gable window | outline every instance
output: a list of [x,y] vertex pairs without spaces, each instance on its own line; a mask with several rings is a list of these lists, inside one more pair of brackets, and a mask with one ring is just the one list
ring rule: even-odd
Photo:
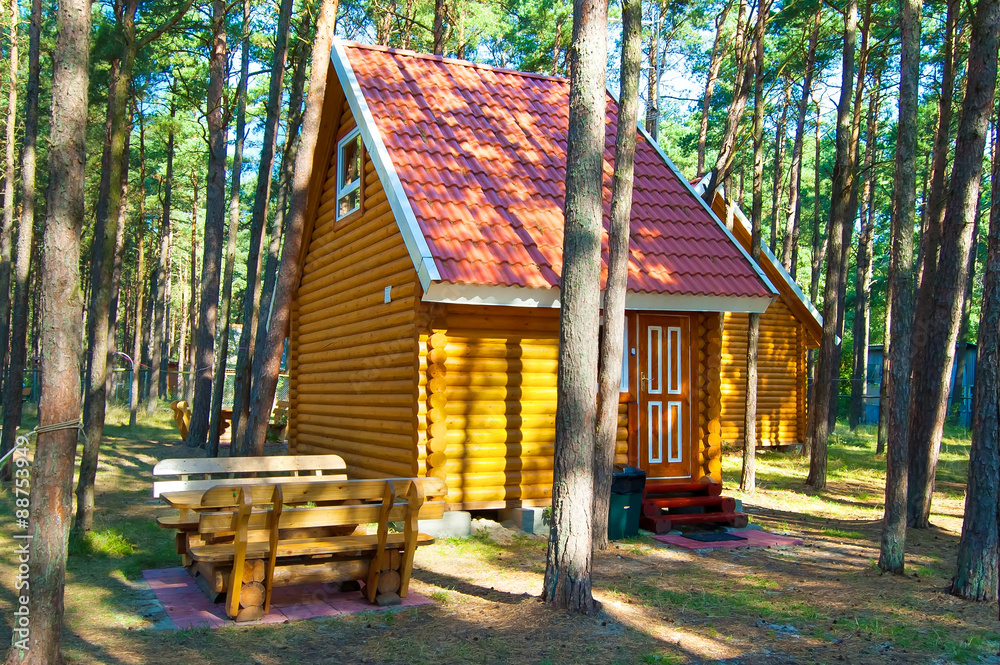
[[338,142],[337,161],[337,206],[339,219],[359,209],[360,205],[361,163],[361,138],[359,129],[355,129]]

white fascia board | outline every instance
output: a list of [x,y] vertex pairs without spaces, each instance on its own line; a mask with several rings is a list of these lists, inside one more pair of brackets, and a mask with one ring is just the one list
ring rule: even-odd
[[695,198],[726,235],[734,246],[741,252],[774,298],[778,296],[778,291],[757,263],[743,247],[705,201],[695,190],[659,145],[648,133],[645,128],[639,125],[638,129],[647,141],[652,145],[659,155],[687,189],[691,196]]
[[[560,290],[554,287],[538,288],[498,285],[458,284],[435,281],[424,294],[422,300],[428,302],[468,305],[484,305],[558,309],[560,305]],[[774,299],[769,297],[734,297],[694,295],[680,295],[634,292],[628,292],[626,296],[625,306],[627,310],[687,312],[718,312],[763,313]]]
[[440,280],[440,275],[426,240],[415,218],[414,212],[403,187],[348,58],[341,39],[335,37],[331,51],[331,60],[377,173],[381,181],[404,242],[425,292],[431,287],[432,283]]
[[[812,302],[804,293],[788,272],[777,258],[771,251],[768,246],[762,243],[761,248],[761,252],[772,264],[776,268],[786,284],[790,287],[795,295],[806,308],[821,327],[823,326],[823,319],[822,315],[816,308]],[[734,213],[734,218],[738,220],[750,234],[752,226],[738,205],[733,202],[723,199],[727,206],[732,206]]]

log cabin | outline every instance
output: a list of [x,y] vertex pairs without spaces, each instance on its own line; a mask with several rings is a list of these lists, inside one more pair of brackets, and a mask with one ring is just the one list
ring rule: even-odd
[[[804,446],[806,441],[808,384],[807,350],[819,348],[823,323],[821,314],[766,244],[762,244],[760,266],[777,290],[780,297],[761,315],[758,363],[757,446]],[[748,321],[746,313],[726,312],[723,324],[722,397],[722,437],[724,446],[742,446],[744,433],[746,386],[745,380]],[[734,236],[748,252],[751,241],[751,224],[737,204],[726,198],[720,186],[713,202],[713,211],[724,221],[732,213],[730,224]],[[709,174],[692,185],[700,196],[708,186]]]
[[[350,478],[429,476],[446,479],[450,508],[485,509],[549,505],[552,485],[568,91],[566,79],[503,70],[462,61],[336,40],[309,193],[299,286],[290,311],[290,453],[336,453],[344,458]],[[616,461],[645,468],[651,479],[668,483],[721,482],[722,318],[726,312],[764,312],[779,295],[774,285],[651,138],[639,127],[631,224],[625,348]],[[604,166],[605,230],[608,220],[618,105],[609,94]]]

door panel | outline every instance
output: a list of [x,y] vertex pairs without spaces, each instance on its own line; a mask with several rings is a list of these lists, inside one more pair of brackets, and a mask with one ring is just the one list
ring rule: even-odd
[[639,314],[638,321],[639,357],[637,364],[640,369],[638,391],[639,413],[639,467],[647,471],[649,478],[672,479],[687,479],[692,477],[693,457],[691,430],[692,415],[691,378],[690,317],[682,315],[665,315]]

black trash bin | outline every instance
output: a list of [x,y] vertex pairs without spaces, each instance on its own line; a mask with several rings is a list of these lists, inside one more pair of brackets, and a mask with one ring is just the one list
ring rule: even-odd
[[647,473],[635,467],[627,466],[621,471],[615,472],[613,476],[609,509],[608,532],[609,540],[617,540],[638,535],[642,497]]

